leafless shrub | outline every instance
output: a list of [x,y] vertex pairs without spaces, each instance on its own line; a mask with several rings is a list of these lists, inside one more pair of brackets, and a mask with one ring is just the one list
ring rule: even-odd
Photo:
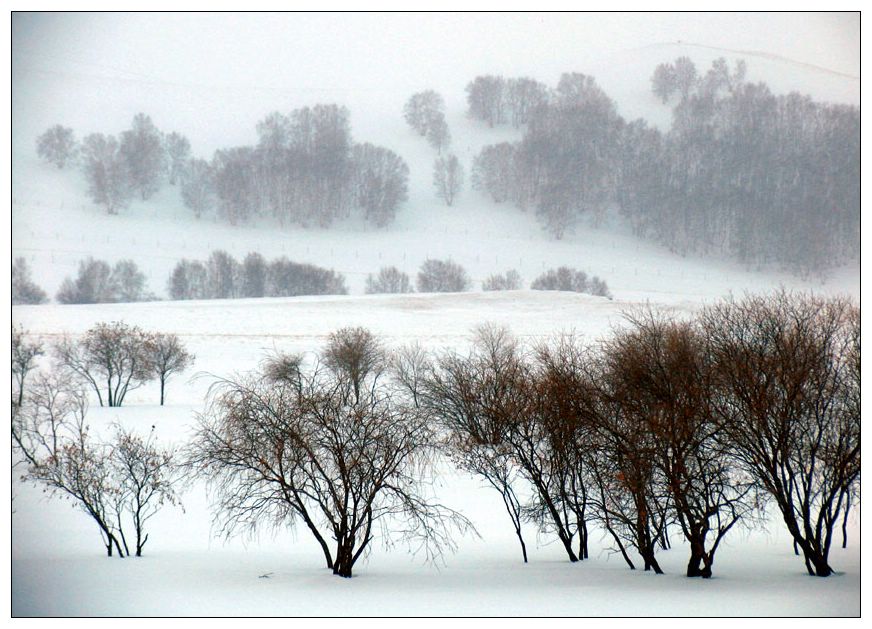
[[750,296],[740,301],[732,300],[707,308],[700,317],[716,372],[718,395],[713,407],[722,425],[724,444],[741,467],[772,497],[804,559],[809,575],[827,576],[832,573],[828,558],[835,526],[859,484],[860,464],[859,309],[846,299],[826,299],[783,292],[770,296]]
[[13,404],[19,408],[23,402],[25,389],[24,384],[28,373],[36,367],[35,362],[38,357],[44,354],[43,344],[38,341],[30,341],[26,340],[27,333],[20,324],[18,328],[12,327],[11,353],[12,357],[11,370],[16,386],[13,392]]
[[145,351],[149,354],[148,364],[150,364],[152,376],[157,378],[160,383],[160,405],[164,406],[165,396],[165,385],[171,375],[183,371],[193,363],[195,356],[187,351],[176,334],[165,333],[154,333],[147,336]]
[[69,499],[97,523],[108,556],[129,556],[131,552],[124,530],[125,523],[132,523],[135,534],[135,554],[139,557],[148,538],[145,528],[146,522],[166,504],[179,504],[176,489],[179,478],[171,451],[157,447],[151,434],[146,440],[118,427],[114,441],[102,442],[92,436],[86,423],[87,403],[85,395],[69,375],[62,372],[48,376],[41,374],[28,392],[27,402],[13,414],[12,435],[14,450],[26,463],[28,469],[21,479],[44,486],[49,493]]
[[[426,415],[393,395],[386,387],[372,385],[355,392],[351,374],[367,374],[367,360],[346,360],[345,352],[340,350],[338,366],[294,374],[292,381],[275,377],[280,370],[219,382],[211,391],[209,407],[201,417],[194,441],[188,448],[187,459],[191,469],[207,478],[217,498],[217,519],[226,535],[244,528],[255,529],[270,521],[277,526],[303,522],[318,542],[328,566],[336,575],[351,577],[353,566],[379,535],[387,543],[399,537],[434,558],[454,547],[450,529],[471,530],[471,523],[460,514],[430,500],[424,495],[435,452],[435,437]],[[339,349],[358,348],[358,344],[334,343]]]
[[61,368],[70,372],[81,378],[94,389],[101,406],[121,406],[127,393],[140,386],[153,377],[152,356],[149,351],[149,335],[135,326],[131,327],[122,322],[99,323],[85,333],[81,340],[75,341],[67,336],[55,345],[54,354]]

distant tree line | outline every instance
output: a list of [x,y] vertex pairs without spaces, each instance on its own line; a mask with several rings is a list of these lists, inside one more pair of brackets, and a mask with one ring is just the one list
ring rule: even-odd
[[146,277],[132,260],[119,260],[113,267],[104,261],[89,257],[79,263],[77,276],[73,278],[65,278],[56,296],[57,301],[62,304],[88,304],[145,301],[158,299],[146,290]]
[[180,186],[183,202],[198,218],[210,212],[234,225],[257,216],[271,216],[284,223],[326,227],[358,210],[367,222],[380,228],[392,222],[399,207],[407,200],[408,165],[397,155],[384,147],[352,142],[348,110],[337,105],[321,105],[294,110],[291,114],[273,113],[257,124],[258,145],[218,149],[211,161],[191,157],[190,141],[179,133],[162,134],[145,113],[136,115],[131,128],[117,138],[98,133],[86,136],[79,146],[75,141],[72,130],[56,125],[38,138],[38,153],[43,159],[61,168],[78,158],[88,183],[88,195],[111,214],[117,214],[135,196],[143,200],[151,198],[165,182]]
[[174,268],[167,283],[167,290],[172,300],[196,299],[220,299],[297,296],[306,295],[348,294],[344,278],[341,274],[314,265],[294,262],[283,256],[268,262],[260,253],[250,252],[241,263],[225,251],[216,249],[206,262],[183,259]]
[[[652,81],[655,94],[666,101],[678,94],[671,129],[664,134],[641,120],[626,122],[617,112],[615,104],[588,75],[565,74],[528,117],[522,141],[486,146],[473,161],[472,186],[487,193],[497,202],[509,202],[523,209],[533,208],[544,228],[559,239],[584,215],[597,221],[613,206],[629,219],[638,234],[652,238],[679,253],[727,254],[746,264],[775,264],[803,275],[844,263],[859,254],[859,110],[852,106],[818,103],[796,93],[775,97],[763,83],[747,84],[743,63],[731,71],[723,59],[716,60],[706,74],[699,76],[690,59],[684,58],[659,66]],[[499,77],[480,77],[470,85],[476,94],[498,92]],[[468,99],[470,116],[481,118],[481,95]],[[491,105],[486,121],[504,122],[501,106]]]

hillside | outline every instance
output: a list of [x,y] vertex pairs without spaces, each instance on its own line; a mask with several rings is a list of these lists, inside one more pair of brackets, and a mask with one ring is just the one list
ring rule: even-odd
[[[568,264],[605,279],[617,299],[647,298],[656,301],[709,298],[733,292],[758,291],[779,286],[859,295],[859,269],[856,263],[806,281],[774,268],[746,268],[730,260],[677,255],[654,243],[634,237],[618,216],[610,216],[605,225],[593,227],[582,220],[573,233],[558,242],[550,238],[531,215],[508,205],[498,205],[469,187],[471,161],[484,145],[520,137],[520,132],[507,127],[492,129],[466,118],[463,87],[473,74],[434,87],[445,95],[453,152],[457,153],[466,171],[466,186],[455,206],[447,207],[434,197],[431,166],[437,154],[401,120],[402,105],[414,88],[377,90],[343,89],[220,92],[220,107],[209,100],[220,91],[175,85],[160,85],[160,100],[151,93],[155,85],[142,78],[111,83],[108,78],[89,75],[53,77],[55,88],[68,82],[70,91],[98,90],[130,116],[97,124],[72,102],[67,110],[56,103],[29,110],[28,89],[16,94],[14,113],[12,189],[12,254],[26,256],[34,272],[34,279],[53,296],[63,278],[75,273],[78,261],[89,255],[111,261],[131,257],[146,273],[150,290],[163,297],[170,270],[181,257],[205,259],[213,249],[225,249],[239,259],[250,251],[330,267],[344,274],[352,294],[362,294],[365,277],[385,265],[395,265],[412,276],[426,257],[450,257],[467,268],[476,287],[490,274],[517,268],[527,285],[546,268]],[[190,136],[194,155],[209,158],[215,148],[255,142],[255,123],[272,110],[285,111],[316,102],[337,102],[350,108],[353,139],[387,146],[403,157],[410,166],[409,195],[394,224],[381,231],[350,220],[326,230],[276,225],[264,218],[235,228],[209,217],[197,221],[183,205],[176,187],[164,185],[156,197],[146,202],[134,200],[119,216],[107,216],[87,198],[83,176],[77,171],[59,171],[37,160],[34,137],[50,124],[60,122],[73,127],[79,138],[92,131],[119,132],[139,110],[151,114],[159,129],[180,131]],[[616,102],[620,113],[627,119],[642,117],[664,128],[669,125],[670,109],[651,95],[648,79],[655,64],[688,53],[702,69],[718,56],[747,60],[750,81],[765,80],[775,92],[800,91],[822,100],[857,103],[859,81],[800,63],[672,43],[593,56],[574,69],[591,73]],[[542,74],[535,77],[552,86],[559,77]]]

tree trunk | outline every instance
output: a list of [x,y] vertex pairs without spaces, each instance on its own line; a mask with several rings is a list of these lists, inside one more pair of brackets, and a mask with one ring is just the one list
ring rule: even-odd
[[162,406],[164,405],[165,393],[165,379],[162,375],[160,381],[160,405]]

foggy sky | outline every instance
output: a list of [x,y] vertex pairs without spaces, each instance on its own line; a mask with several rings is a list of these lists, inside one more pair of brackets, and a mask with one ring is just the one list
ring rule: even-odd
[[[195,144],[206,137],[206,124],[229,126],[235,119],[252,133],[254,122],[271,110],[344,99],[354,113],[354,101],[381,98],[394,107],[412,92],[431,87],[461,99],[463,87],[476,74],[530,75],[552,86],[563,71],[591,72],[608,90],[608,69],[626,73],[626,58],[650,58],[652,67],[636,80],[645,88],[654,64],[694,50],[688,43],[760,52],[859,76],[860,14],[173,14],[17,14],[12,19],[13,141],[32,143],[34,134],[57,121],[72,126],[80,136],[89,131],[116,132],[127,126],[134,112],[147,111],[159,126],[171,126],[190,135]],[[680,41],[685,45],[678,51],[660,48]]]

